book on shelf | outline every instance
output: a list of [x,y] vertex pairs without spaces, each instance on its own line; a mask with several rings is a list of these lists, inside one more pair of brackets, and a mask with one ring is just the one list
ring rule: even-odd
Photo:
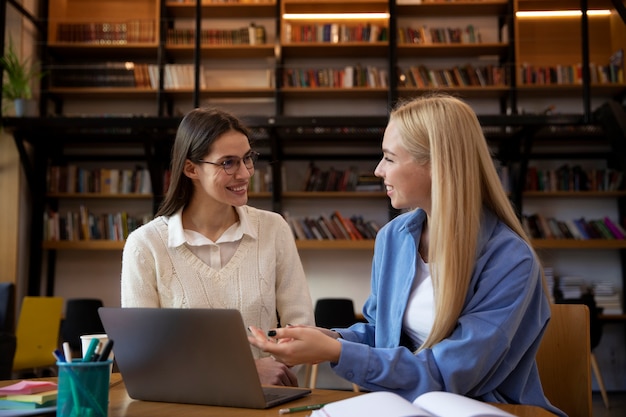
[[395,393],[383,391],[373,392],[334,402],[324,405],[321,409],[313,411],[310,417],[351,417],[374,416],[399,417],[513,417],[513,415],[494,406],[462,395],[448,392],[434,391],[419,395],[412,403]]
[[539,213],[529,215],[525,214],[522,217],[522,225],[527,234],[532,238],[539,239],[577,239],[581,240],[594,239],[605,239],[609,240],[620,239],[625,239],[624,229],[618,222],[614,222],[607,216],[601,219],[590,219],[588,220],[583,217],[565,220],[559,220],[552,217],[546,217]]
[[150,43],[156,41],[155,21],[151,19],[142,20],[135,19],[122,22],[110,22],[106,21],[94,22],[62,22],[57,24],[56,42],[63,43],[83,43],[88,44],[111,45],[111,46],[138,43]]
[[525,190],[532,191],[613,191],[623,189],[623,172],[613,169],[608,168],[604,169],[599,168],[585,169],[578,165],[570,166],[566,164],[554,169],[540,169],[534,166],[529,167],[526,179]]
[[64,215],[60,215],[57,211],[49,210],[44,211],[43,227],[44,229],[43,238],[47,241],[71,241],[94,240],[106,240],[121,241],[126,239],[129,233],[150,220],[151,215],[137,216],[129,216],[126,212],[106,213],[95,214],[91,212],[82,204],[77,211],[69,211]]
[[324,215],[295,218],[288,213],[285,213],[285,218],[291,229],[294,236],[297,240],[354,240],[375,239],[377,233],[380,229],[380,225],[375,220],[365,220],[361,215],[354,215],[350,217],[342,216],[339,211],[335,211],[329,216]]
[[619,49],[612,54],[609,59],[609,70],[610,78],[611,82],[620,83],[624,83],[624,49]]
[[107,168],[87,169],[69,163],[67,166],[61,166],[53,165],[48,168],[46,179],[47,185],[46,185],[48,193],[91,193],[114,194],[129,194],[133,193],[148,194],[152,193],[150,174],[148,170],[142,166],[138,166],[133,169],[111,169]]

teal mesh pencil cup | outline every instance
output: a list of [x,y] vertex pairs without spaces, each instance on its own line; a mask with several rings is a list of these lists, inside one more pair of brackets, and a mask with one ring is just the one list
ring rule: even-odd
[[57,362],[58,374],[57,417],[107,417],[108,411],[110,371],[112,364],[111,360],[95,362],[84,362],[77,360],[70,363],[66,362]]

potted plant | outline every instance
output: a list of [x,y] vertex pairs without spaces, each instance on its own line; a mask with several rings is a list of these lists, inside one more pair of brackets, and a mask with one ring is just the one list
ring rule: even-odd
[[25,109],[27,102],[32,100],[32,95],[31,82],[35,79],[39,79],[43,75],[31,62],[29,58],[20,61],[11,40],[4,55],[0,59],[0,64],[3,68],[4,74],[2,89],[2,97],[8,100],[12,100],[14,104],[16,117],[25,115]]

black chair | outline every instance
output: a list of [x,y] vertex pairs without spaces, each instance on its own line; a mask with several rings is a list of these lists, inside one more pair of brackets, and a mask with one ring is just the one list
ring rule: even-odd
[[315,322],[318,327],[331,328],[344,328],[350,326],[358,321],[355,314],[353,301],[351,299],[341,298],[326,298],[317,300],[314,312],[315,318]]
[[0,380],[6,380],[12,378],[13,361],[16,349],[15,320],[15,284],[8,282],[2,282],[0,285]]
[[15,333],[15,285],[11,282],[0,282],[0,332]]
[[103,306],[103,302],[99,299],[69,299],[66,303],[65,317],[61,325],[61,337],[64,342],[68,342],[73,352],[81,352],[81,343],[80,336],[87,334],[99,334],[105,332],[98,313],[98,308]]
[[[327,298],[323,299],[318,299],[315,306],[314,313],[316,326],[326,328],[346,328],[357,322],[358,320],[355,314],[353,300],[344,298]],[[317,383],[318,369],[318,364],[313,364],[307,370],[306,380],[309,380],[309,388],[315,388]],[[352,388],[355,393],[360,391],[358,385],[352,383]]]

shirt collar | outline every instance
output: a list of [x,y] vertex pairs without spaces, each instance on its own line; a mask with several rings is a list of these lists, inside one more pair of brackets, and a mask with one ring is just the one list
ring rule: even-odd
[[[166,218],[166,222],[168,223],[168,247],[177,247],[182,245],[188,243],[182,223],[182,207],[173,215]],[[242,206],[240,207],[235,207],[239,218],[239,223],[236,229],[228,231],[228,241],[233,241],[240,240],[245,234],[256,240],[258,236],[256,230],[252,227],[246,206]]]

